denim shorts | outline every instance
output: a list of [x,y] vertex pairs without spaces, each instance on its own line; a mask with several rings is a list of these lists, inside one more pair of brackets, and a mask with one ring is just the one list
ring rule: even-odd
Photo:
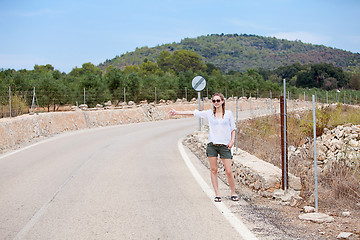
[[206,153],[207,157],[218,157],[219,154],[220,156],[220,158],[223,159],[232,159],[233,157],[230,149],[227,148],[226,145],[218,144],[214,144],[211,142],[207,144]]

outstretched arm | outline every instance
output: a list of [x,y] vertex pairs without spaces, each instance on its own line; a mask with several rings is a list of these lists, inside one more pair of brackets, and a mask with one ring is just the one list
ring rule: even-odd
[[177,111],[173,109],[170,110],[170,114],[171,116],[180,115],[185,115],[194,116],[194,111]]

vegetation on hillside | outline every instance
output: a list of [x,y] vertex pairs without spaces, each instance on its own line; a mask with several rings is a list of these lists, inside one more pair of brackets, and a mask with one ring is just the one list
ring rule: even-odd
[[232,70],[242,72],[248,69],[254,69],[263,68],[269,70],[275,69],[281,66],[297,63],[303,64],[328,63],[346,69],[360,66],[360,54],[327,47],[320,45],[307,44],[300,41],[279,40],[273,37],[265,37],[245,34],[241,35],[235,34],[214,34],[195,38],[185,38],[179,43],[166,44],[150,48],[146,47],[138,48],[134,51],[118,56],[99,65],[103,69],[110,65],[123,69],[126,65],[141,65],[145,58],[154,63],[162,51],[167,51],[171,53],[180,50],[188,50],[197,53],[202,61],[213,64],[225,73]]

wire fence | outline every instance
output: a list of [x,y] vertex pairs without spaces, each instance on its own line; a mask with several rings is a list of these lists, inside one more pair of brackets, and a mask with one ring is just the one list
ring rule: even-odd
[[[0,117],[14,117],[34,111],[40,112],[63,111],[71,110],[71,106],[78,106],[82,104],[86,104],[90,107],[94,107],[98,104],[102,105],[106,102],[110,102],[114,106],[131,101],[138,102],[145,100],[151,102],[158,103],[161,99],[168,100],[184,99],[189,101],[197,97],[197,92],[191,88],[186,87],[175,90],[165,90],[161,88],[148,89],[146,93],[138,93],[131,89],[118,89],[111,93],[108,91],[101,92],[90,89],[75,90],[66,92],[34,89],[31,91],[14,91],[9,87],[8,91],[0,92]],[[287,98],[290,100],[307,101],[311,100],[311,95],[315,95],[317,103],[344,103],[358,105],[360,98],[360,93],[352,91],[327,91],[305,90],[294,92],[287,91]],[[268,111],[275,111],[279,108],[276,106],[278,97],[284,93],[278,89],[264,90],[229,89],[224,88],[223,92],[226,98],[237,96],[243,99],[269,99],[271,108],[262,108],[258,105],[246,109],[252,115],[265,110],[264,114]],[[201,93],[203,98],[209,99],[215,92],[208,87]],[[288,108],[292,108],[291,103]],[[249,106],[252,106],[250,101]]]

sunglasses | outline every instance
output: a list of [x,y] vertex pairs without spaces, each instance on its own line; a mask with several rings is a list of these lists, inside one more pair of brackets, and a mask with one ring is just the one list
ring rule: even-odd
[[215,99],[217,100],[213,99],[212,101],[213,103],[217,102],[218,103],[222,101],[219,99]]

